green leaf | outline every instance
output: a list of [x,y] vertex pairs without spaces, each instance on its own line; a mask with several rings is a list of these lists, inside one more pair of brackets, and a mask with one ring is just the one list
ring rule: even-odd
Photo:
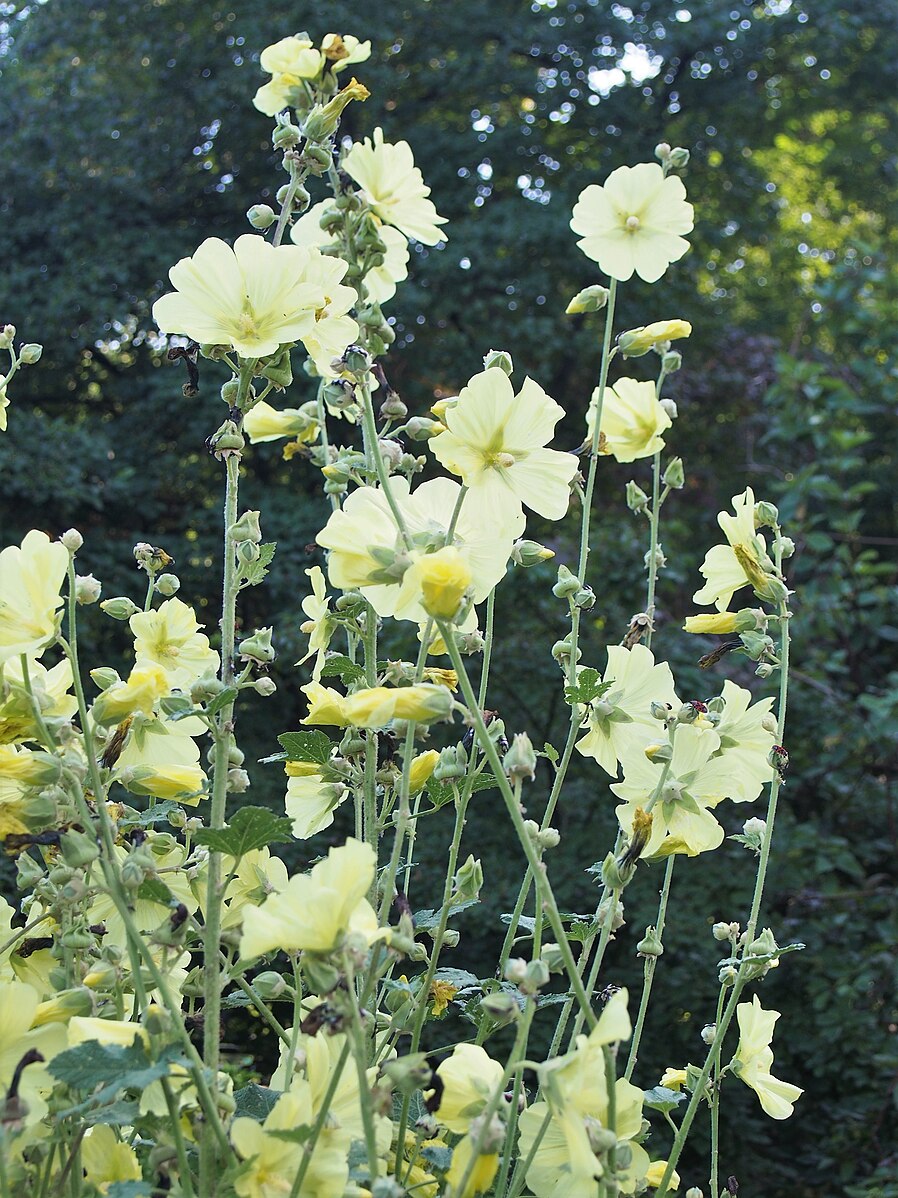
[[644,1105],[652,1109],[664,1112],[669,1112],[686,1099],[687,1095],[683,1092],[679,1092],[659,1085],[649,1090],[644,1092]]
[[164,882],[157,878],[147,878],[140,886],[137,891],[137,896],[139,900],[168,905],[174,900],[171,892]]
[[83,1122],[89,1125],[105,1124],[115,1126],[133,1126],[140,1114],[139,1103],[135,1101],[120,1100],[94,1110],[81,1113],[81,1118]]
[[435,974],[435,980],[443,981],[455,986],[458,990],[481,989],[481,981],[471,972],[463,969],[449,968],[439,968]]
[[278,736],[278,741],[286,751],[288,759],[322,764],[326,764],[331,757],[334,747],[333,743],[325,733],[318,731],[301,731],[284,733]]
[[235,1116],[245,1116],[260,1122],[265,1120],[281,1096],[281,1092],[255,1084],[249,1084],[234,1093],[235,1107]]
[[123,816],[118,822],[119,828],[143,827],[162,822],[167,822],[169,814],[180,809],[180,805],[175,800],[166,800],[151,806],[142,812],[132,811]]
[[[437,809],[453,801],[455,794],[452,783],[439,781],[431,777],[426,784],[427,796]],[[483,774],[477,776],[471,789],[472,794],[495,788],[498,784],[494,774]],[[460,792],[467,783],[465,779],[458,779],[456,783]]]
[[261,583],[266,576],[276,550],[276,543],[263,543],[259,546],[260,554],[259,558],[254,562],[246,564],[239,573],[240,585],[241,589]]
[[364,680],[365,676],[364,668],[344,655],[334,655],[326,658],[323,664],[321,672],[323,677],[339,677],[344,684],[349,685],[355,682]]
[[227,687],[213,697],[205,706],[205,711],[208,716],[213,716],[236,699],[238,692],[235,687]]
[[548,742],[546,742],[543,747],[543,754],[549,761],[556,768],[560,758],[558,751]]
[[180,1055],[168,1050],[157,1060],[151,1061],[141,1041],[128,1046],[100,1044],[96,1041],[87,1041],[55,1056],[48,1065],[52,1075],[73,1089],[91,1092],[90,1105],[96,1105],[112,1099],[120,1090],[131,1089],[143,1090],[153,1081],[167,1075],[173,1060],[180,1060]]
[[160,700],[159,705],[161,710],[170,717],[180,716],[183,717],[194,712],[195,706],[189,696],[181,694],[173,694],[164,697]]
[[[416,931],[428,931],[438,928],[441,916],[441,910],[426,909],[412,914]],[[451,905],[449,909],[449,918],[473,905],[478,903],[480,899],[471,899],[463,902]]]
[[433,1146],[424,1146],[420,1151],[420,1156],[424,1158],[428,1163],[439,1171],[444,1172],[450,1168],[453,1150],[447,1147]]
[[590,667],[585,667],[579,672],[575,686],[565,686],[565,699],[569,705],[588,704],[606,692],[613,684],[613,679],[603,683],[599,671]]
[[230,825],[222,829],[200,829],[196,834],[194,842],[238,859],[252,851],[277,843],[288,843],[292,841],[292,821],[288,818],[278,816],[267,808],[251,806],[241,808],[233,817]]

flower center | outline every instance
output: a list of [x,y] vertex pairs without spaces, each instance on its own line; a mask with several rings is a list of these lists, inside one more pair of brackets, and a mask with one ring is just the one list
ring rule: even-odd
[[515,465],[516,459],[514,455],[505,451],[500,451],[486,455],[486,465],[497,468],[509,468]]
[[625,222],[625,228],[631,234],[636,232],[640,227],[640,221],[638,217],[634,215],[630,215]]

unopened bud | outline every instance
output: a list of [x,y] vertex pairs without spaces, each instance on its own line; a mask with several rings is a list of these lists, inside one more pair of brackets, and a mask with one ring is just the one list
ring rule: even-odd
[[43,348],[40,344],[34,343],[24,344],[19,352],[19,360],[22,364],[27,365],[36,364],[42,356]]
[[561,837],[557,829],[549,827],[540,831],[537,837],[537,845],[545,849],[549,849],[557,847],[560,843]]
[[670,704],[658,701],[652,701],[650,705],[650,711],[653,718],[662,721],[667,721],[671,719],[672,715],[672,708]]
[[662,163],[669,159],[671,152],[671,148],[670,143],[662,142],[657,144],[654,150],[654,156],[662,162]]
[[411,418],[406,425],[406,432],[410,439],[416,441],[422,441],[427,440],[446,430],[441,422],[424,417],[417,416]]
[[645,491],[634,481],[630,480],[627,484],[626,489],[626,500],[629,510],[637,514],[647,510],[649,503],[649,498]]
[[656,958],[663,954],[664,950],[663,945],[654,926],[648,926],[645,935],[637,944],[637,954],[644,957],[652,957]]
[[552,590],[554,595],[559,598],[568,598],[574,595],[582,588],[582,584],[579,578],[569,570],[563,563],[558,569],[558,579]]
[[74,528],[70,528],[61,536],[60,541],[70,553],[75,553],[83,546],[83,538],[79,531]]
[[518,985],[524,980],[527,974],[527,961],[523,958],[519,957],[517,958],[512,958],[507,962],[504,973],[505,979],[513,984]]
[[646,758],[654,764],[662,764],[672,760],[672,747],[668,741],[661,743],[653,743],[646,745],[643,751]]
[[681,489],[684,485],[684,473],[683,462],[681,458],[675,457],[668,465],[664,472],[662,479],[663,484],[673,489]]
[[0,349],[5,350],[11,348],[16,334],[16,327],[11,324],[7,324],[0,327]]
[[112,618],[121,621],[128,621],[132,615],[139,613],[141,609],[129,598],[121,596],[103,601],[100,605],[101,610]]
[[[662,356],[662,368],[665,374],[671,374],[679,371],[682,365],[682,357],[679,351],[673,350],[666,350]],[[669,413],[672,419],[676,417],[676,409],[673,413]]]
[[566,314],[572,315],[598,311],[606,306],[610,291],[602,285],[592,285],[578,292],[569,302],[566,308]]
[[541,562],[549,560],[555,556],[554,552],[534,541],[525,539],[516,541],[512,548],[511,561],[525,568],[535,566]]
[[407,406],[396,392],[391,390],[387,395],[380,407],[380,414],[384,419],[397,420],[404,419],[408,412]]
[[715,940],[721,941],[725,941],[730,939],[733,933],[733,928],[738,929],[738,924],[734,924],[722,922],[716,922],[712,927],[712,934]]
[[510,780],[534,780],[537,758],[528,734],[524,732],[515,735],[511,746],[503,759],[503,769]]
[[508,377],[513,373],[513,363],[511,355],[508,351],[490,349],[483,359],[484,369],[498,368],[504,372]]
[[483,884],[483,873],[481,861],[470,855],[454,875],[451,902],[456,904],[478,898],[480,890]]
[[672,169],[681,169],[685,167],[690,160],[690,151],[682,147],[675,147],[670,152],[668,160]]
[[702,1189],[696,1187],[692,1187],[686,1191],[684,1198],[704,1198]]
[[485,995],[480,1001],[480,1008],[493,1022],[500,1026],[507,1024],[520,1017],[520,1009],[516,1000],[512,995],[504,991],[498,991]]
[[91,605],[99,600],[102,590],[102,583],[91,574],[83,576],[77,576],[75,582],[75,594],[76,602],[80,605]]
[[260,511],[246,511],[228,530],[228,535],[231,540],[237,543],[247,541],[257,544],[261,543],[262,537],[260,522]]
[[238,646],[238,653],[241,659],[261,664],[269,664],[275,659],[276,653],[272,645],[272,627],[257,629],[252,636],[242,641]]
[[176,575],[169,573],[163,573],[156,579],[155,588],[158,593],[167,598],[175,595],[180,588],[180,580]]
[[268,229],[276,220],[276,215],[271,207],[265,203],[258,205],[254,205],[248,209],[246,215],[249,222],[252,227],[260,230]]
[[717,1029],[716,1024],[709,1024],[704,1026],[701,1033],[701,1037],[705,1044],[710,1046],[713,1042],[715,1038]]
[[262,677],[253,684],[253,688],[261,697],[269,697],[276,692],[277,686],[274,680],[269,677]]
[[678,418],[678,407],[674,400],[668,398],[664,398],[659,401],[659,405],[672,421]]
[[403,450],[397,441],[390,439],[382,439],[377,442],[378,449],[383,460],[389,472],[396,470],[400,463],[403,454]]

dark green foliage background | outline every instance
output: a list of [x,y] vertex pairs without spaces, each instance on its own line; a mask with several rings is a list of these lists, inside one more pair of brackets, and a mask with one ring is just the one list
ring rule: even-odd
[[[687,487],[665,510],[658,650],[672,660],[683,696],[705,696],[728,675],[745,684],[752,674],[730,661],[713,681],[694,668],[700,647],[679,633],[718,509],[747,484],[778,504],[795,542],[796,661],[788,742],[791,760],[765,914],[779,939],[807,942],[763,983],[763,1002],[784,1012],[776,1040],[777,1072],[808,1091],[788,1124],[766,1120],[750,1092],[732,1083],[725,1093],[722,1166],[748,1194],[779,1198],[897,1198],[896,801],[898,686],[895,609],[896,271],[898,7],[895,2],[731,3],[529,3],[494,0],[239,4],[53,0],[43,5],[1,4],[0,317],[46,347],[42,363],[14,380],[8,432],[0,442],[0,533],[7,544],[35,526],[55,534],[74,524],[86,535],[83,565],[103,579],[106,596],[137,591],[130,546],[149,539],[175,555],[184,598],[217,612],[219,471],[202,446],[222,416],[215,367],[205,362],[199,399],[182,400],[178,370],[163,364],[149,314],[170,265],[211,233],[231,239],[246,230],[241,213],[280,185],[266,120],[251,107],[261,48],[289,32],[342,30],[373,39],[376,54],[359,72],[374,95],[348,111],[349,131],[408,138],[449,226],[447,247],[414,255],[414,275],[390,307],[399,334],[388,370],[412,412],[461,386],[492,345],[512,350],[518,372],[532,373],[569,411],[558,444],[576,445],[598,362],[596,325],[562,316],[568,296],[597,278],[567,228],[579,190],[618,165],[648,158],[659,139],[693,149],[687,184],[698,214],[692,252],[651,290],[637,281],[622,288],[621,327],[682,315],[696,326],[670,390],[681,411],[668,445],[686,458]],[[269,581],[241,601],[244,626],[276,623],[281,653],[278,699],[246,703],[239,734],[250,761],[276,749],[273,735],[301,718],[299,605],[316,552],[306,548],[326,515],[308,471],[263,445],[248,456],[241,502],[264,508],[264,533],[280,545]],[[638,1080],[650,1087],[665,1067],[699,1059],[717,983],[711,921],[745,917],[752,863],[730,842],[716,855],[681,863]],[[552,568],[514,574],[502,588],[492,698],[510,729],[560,744],[566,714],[549,645],[564,628],[564,608],[551,597]],[[635,471],[608,463],[601,473],[592,582],[599,601],[586,625],[584,661],[597,665],[640,605],[645,529],[623,508],[622,487]],[[490,969],[500,912],[511,907],[521,869],[494,794],[476,802],[464,845],[484,858],[487,902],[458,918],[464,939],[445,963]],[[558,820],[563,839],[551,862],[565,904],[589,911],[596,892],[583,868],[605,855],[614,811],[597,769],[578,762]],[[646,866],[626,894],[628,925],[613,948],[602,982],[639,984],[631,947],[652,915],[661,869]],[[618,64],[628,42],[661,56],[657,73],[598,95],[587,72]],[[422,823],[417,905],[433,903],[449,812]],[[90,661],[120,664],[128,637],[94,610],[84,622]],[[572,523],[530,530],[572,563]],[[279,803],[279,774],[257,769],[253,799]],[[687,1186],[705,1178],[700,1133],[681,1171]],[[528,802],[538,815],[549,781],[543,765]],[[289,402],[311,396],[300,376]],[[735,832],[746,812],[723,813]]]

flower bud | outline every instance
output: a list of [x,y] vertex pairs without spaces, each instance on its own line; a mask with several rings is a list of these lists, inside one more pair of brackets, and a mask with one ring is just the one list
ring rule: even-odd
[[444,947],[451,948],[456,947],[460,941],[460,933],[453,929],[446,929],[443,935],[443,943]]
[[513,363],[511,355],[508,351],[490,349],[483,360],[484,371],[491,368],[497,368],[503,371],[508,377],[513,373]]
[[284,150],[296,148],[301,140],[301,130],[287,117],[280,114],[277,118],[277,124],[273,130],[271,139],[273,148],[277,150]]
[[252,636],[242,641],[238,646],[238,653],[242,660],[254,662],[258,664],[268,664],[275,660],[276,653],[271,642],[273,629],[268,627],[256,630]]
[[577,293],[569,302],[566,308],[566,314],[572,315],[598,311],[606,306],[610,291],[602,285],[591,285]]
[[19,361],[24,365],[36,364],[42,356],[43,348],[40,344],[33,343],[29,343],[22,346],[19,352]]
[[663,484],[673,489],[681,489],[685,483],[683,463],[681,458],[675,457],[668,465],[664,472],[662,479]]
[[672,709],[671,705],[664,702],[656,701],[652,701],[650,705],[650,711],[653,718],[662,721],[667,721],[671,719],[672,715]]
[[233,768],[228,771],[227,778],[227,787],[228,793],[239,794],[245,793],[249,789],[251,782],[249,775],[244,769],[238,768]]
[[503,769],[509,779],[513,782],[519,779],[532,781],[535,777],[535,771],[537,760],[533,746],[528,734],[524,732],[515,735],[510,748],[503,759]]
[[659,159],[662,163],[666,162],[669,158],[671,153],[671,146],[667,142],[662,142],[657,144],[654,150],[654,156]]
[[410,439],[416,441],[424,441],[436,436],[445,430],[445,426],[438,421],[424,417],[416,416],[409,420],[406,426],[406,431]]
[[100,603],[100,609],[112,618],[121,621],[126,621],[141,610],[131,599],[123,596],[109,599]]
[[504,973],[504,979],[516,985],[518,985],[523,982],[527,975],[527,961],[523,958],[510,958],[506,965]]
[[526,994],[535,994],[548,984],[550,977],[550,971],[546,963],[539,959],[529,963],[526,968],[524,979],[520,983],[520,990]]
[[75,583],[75,594],[76,602],[80,605],[91,605],[99,600],[102,590],[102,583],[91,574],[83,576],[76,576]]
[[578,577],[571,572],[563,563],[558,569],[558,579],[552,590],[554,595],[559,598],[568,598],[573,596],[582,588],[582,584]]
[[370,368],[372,361],[371,356],[363,346],[357,345],[350,345],[344,352],[342,358],[336,360],[335,370],[339,371],[344,370],[349,374],[359,378],[364,377]]
[[310,111],[303,124],[302,133],[311,143],[327,141],[337,131],[341,115],[347,104],[354,100],[363,101],[369,97],[370,93],[366,87],[353,78],[349,84],[324,105],[316,104]]
[[703,1198],[703,1193],[701,1189],[697,1187],[692,1187],[686,1191],[684,1198]]
[[0,350],[7,350],[12,346],[16,333],[16,327],[11,324],[7,324],[0,328]]
[[[679,371],[682,365],[682,357],[679,351],[671,350],[667,350],[662,356],[662,368],[665,374],[671,374]],[[669,412],[672,418],[676,418],[676,410],[672,413]]]
[[453,887],[451,901],[453,905],[477,899],[483,883],[483,873],[481,861],[469,854],[467,859],[458,870],[453,879]]
[[449,746],[440,751],[439,760],[432,775],[436,781],[449,781],[464,778],[467,767],[467,758],[463,746]]
[[60,537],[60,541],[69,552],[73,554],[77,552],[83,545],[83,537],[77,529],[71,528]]
[[673,319],[653,323],[626,331],[618,337],[618,346],[625,359],[643,356],[653,349],[665,349],[671,340],[690,336],[693,328],[689,322],[679,319]]
[[664,398],[659,401],[659,405],[672,421],[678,418],[678,407],[674,400],[668,398]]
[[730,939],[734,933],[734,928],[738,931],[738,924],[722,922],[716,922],[712,927],[712,934],[715,940],[721,941],[725,941]]
[[276,692],[277,686],[274,680],[269,677],[262,677],[253,684],[253,688],[261,697],[269,697]]
[[285,995],[292,995],[292,988],[281,975],[275,971],[264,971],[253,978],[253,987],[262,999],[266,1001],[275,1000]]
[[512,548],[511,561],[520,566],[527,568],[537,565],[541,562],[549,560],[555,556],[554,552],[534,541],[523,539],[515,542]]
[[715,1038],[717,1030],[716,1024],[709,1024],[704,1026],[701,1033],[701,1037],[704,1043],[710,1046],[713,1042]]
[[654,926],[648,926],[645,935],[637,944],[637,955],[648,958],[652,957],[656,958],[663,954],[664,950],[663,945]]
[[480,1008],[489,1018],[493,1022],[499,1026],[503,1026],[520,1018],[520,1009],[516,1000],[512,995],[504,991],[498,991],[485,995],[480,1001]]
[[277,218],[272,208],[266,204],[253,205],[245,214],[251,226],[256,229],[263,230],[267,229],[274,223]]
[[416,1053],[400,1057],[396,1057],[386,1062],[383,1067],[383,1071],[400,1093],[410,1095],[420,1089],[427,1088],[430,1084],[432,1077],[432,1072],[425,1053]]
[[544,849],[549,849],[557,847],[560,843],[561,837],[557,829],[549,827],[539,832],[537,838],[537,846]]
[[540,958],[548,968],[550,973],[560,973],[564,972],[565,967],[563,955],[559,945],[554,942],[548,942],[543,944],[540,953]]
[[83,987],[62,990],[49,999],[39,1004],[35,1010],[31,1024],[32,1028],[41,1027],[53,1022],[66,1023],[74,1016],[89,1016],[93,1014],[94,1000],[90,990]]
[[630,480],[627,484],[626,489],[626,502],[628,507],[633,513],[638,514],[647,510],[649,505],[649,497],[645,492],[634,480]]
[[89,864],[99,857],[99,847],[95,837],[87,833],[73,828],[62,834],[59,844],[61,854],[67,865],[74,869],[79,869]]
[[90,677],[101,691],[107,689],[116,683],[120,683],[121,679],[117,671],[110,667],[99,667],[90,671]]
[[405,403],[401,399],[397,392],[390,390],[380,406],[380,414],[383,419],[400,420],[405,418],[408,413],[408,409]]
[[669,164],[672,169],[682,169],[687,165],[690,159],[690,151],[682,147],[676,147],[669,153]]
[[653,743],[646,745],[643,751],[646,758],[654,764],[662,764],[672,760],[672,747],[668,741],[663,743]]
[[175,595],[180,588],[180,580],[176,575],[169,573],[163,573],[156,579],[155,588],[158,593],[167,598]]
[[230,526],[228,530],[228,537],[235,542],[249,541],[258,545],[262,539],[259,511],[245,511],[237,522]]

